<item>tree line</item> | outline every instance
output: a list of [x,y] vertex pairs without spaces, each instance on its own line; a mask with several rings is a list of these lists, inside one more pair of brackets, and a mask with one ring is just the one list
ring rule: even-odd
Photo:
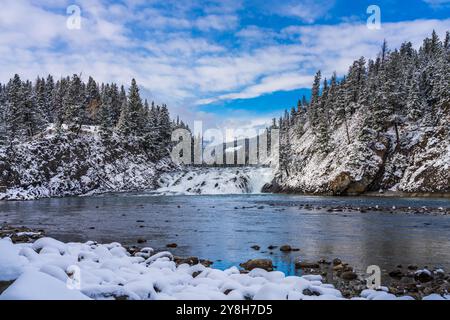
[[[445,40],[441,40],[434,30],[432,35],[424,40],[422,45],[417,51],[410,42],[403,43],[399,49],[389,50],[386,40],[382,45],[381,50],[376,59],[367,60],[363,57],[353,62],[345,76],[339,79],[335,72],[330,79],[323,78],[320,70],[315,76],[310,99],[303,97],[290,111],[286,110],[282,117],[273,120],[272,128],[279,128],[281,133],[280,154],[281,168],[289,175],[288,169],[291,155],[291,138],[300,139],[308,128],[312,129],[317,142],[318,150],[326,154],[334,148],[331,136],[336,129],[343,125],[346,143],[351,144],[356,140],[363,141],[376,141],[381,135],[391,129],[395,132],[396,148],[400,146],[400,128],[407,124],[422,127],[435,127],[446,113],[448,117],[450,106],[450,32],[446,33]],[[364,118],[357,137],[351,136],[349,126],[352,118],[357,111],[363,111]]]
[[38,77],[34,82],[21,80],[20,76],[16,74],[7,84],[0,84],[0,143],[12,148],[17,144],[37,139],[45,132],[52,128],[57,134],[71,134],[77,136],[81,136],[83,126],[95,126],[103,140],[117,138],[137,142],[156,159],[167,155],[167,148],[170,144],[172,130],[177,127],[188,128],[178,117],[175,122],[171,120],[167,105],[156,105],[153,101],[150,105],[147,100],[142,100],[136,80],[133,79],[127,93],[123,85],[119,87],[116,83],[99,84],[91,76],[86,83],[82,81],[81,77],[75,74],[71,77],[64,77],[56,81],[51,74],[46,79]]

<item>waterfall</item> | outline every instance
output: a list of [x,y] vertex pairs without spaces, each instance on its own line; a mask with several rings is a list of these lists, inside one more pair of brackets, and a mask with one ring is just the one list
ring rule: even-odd
[[159,180],[159,187],[156,191],[157,194],[176,195],[206,195],[229,194],[256,194],[260,193],[264,185],[272,181],[274,173],[272,168],[243,167],[243,168],[233,167],[235,168],[194,168],[187,170],[163,174]]

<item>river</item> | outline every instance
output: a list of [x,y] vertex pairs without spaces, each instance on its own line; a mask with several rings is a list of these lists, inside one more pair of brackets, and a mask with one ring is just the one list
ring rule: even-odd
[[[450,207],[448,199],[425,199],[360,197],[350,198],[318,197],[267,194],[201,195],[190,196],[182,195],[171,196],[145,193],[108,194],[90,197],[75,197],[23,202],[0,202],[0,222],[47,230],[47,235],[63,241],[82,241],[93,240],[104,243],[119,242],[125,245],[137,245],[137,238],[143,238],[149,241],[142,246],[150,246],[158,250],[166,250],[167,243],[177,243],[179,247],[169,250],[179,257],[196,256],[214,261],[214,267],[226,268],[253,258],[271,258],[279,271],[295,275],[294,260],[298,257],[307,261],[340,258],[363,272],[368,265],[378,265],[387,272],[399,264],[450,268],[450,216],[417,214],[407,214],[399,212],[328,212],[325,208],[336,206],[409,206],[413,208],[428,207]],[[278,249],[268,250],[269,245],[278,246],[288,244],[301,250],[297,252],[283,253]],[[323,209],[306,209],[304,205],[319,206]],[[252,250],[252,245],[260,245],[261,251]]]

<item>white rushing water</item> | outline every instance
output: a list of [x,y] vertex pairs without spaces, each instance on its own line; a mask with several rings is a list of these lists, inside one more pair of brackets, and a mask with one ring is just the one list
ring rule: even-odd
[[272,168],[265,168],[245,167],[243,168],[198,168],[172,173],[164,174],[159,181],[160,188],[155,192],[159,194],[194,195],[240,194],[256,194],[260,193],[264,185],[272,181],[274,174]]

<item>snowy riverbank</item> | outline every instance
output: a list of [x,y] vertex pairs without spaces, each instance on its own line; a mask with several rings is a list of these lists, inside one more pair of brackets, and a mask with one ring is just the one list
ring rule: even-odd
[[[0,288],[6,288],[0,296],[0,300],[33,299],[67,299],[71,300],[94,299],[129,299],[136,300],[149,299],[153,300],[176,299],[210,300],[214,299],[225,300],[241,300],[245,299],[260,300],[332,300],[343,299],[342,293],[331,285],[323,283],[322,277],[318,275],[309,275],[301,277],[293,276],[286,277],[282,272],[274,271],[270,272],[260,269],[254,269],[248,273],[242,273],[236,266],[224,271],[201,265],[177,264],[169,251],[156,253],[150,248],[144,248],[132,253],[118,243],[100,244],[91,241],[86,243],[65,243],[49,238],[42,238],[30,243],[13,243],[10,238],[2,238],[0,242]],[[380,291],[364,290],[357,299],[382,300],[400,299],[413,300],[408,296],[400,297],[387,293],[387,287]],[[423,299],[450,300],[450,295],[442,296],[432,294]]]

